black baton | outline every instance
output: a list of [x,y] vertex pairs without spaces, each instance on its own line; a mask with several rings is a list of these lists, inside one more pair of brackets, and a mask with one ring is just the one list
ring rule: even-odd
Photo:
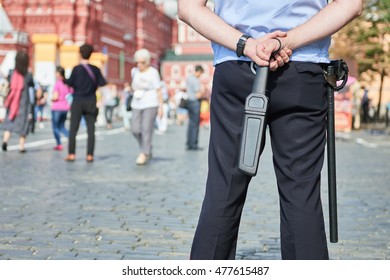
[[[347,81],[348,77],[348,65],[342,60],[335,60],[325,67],[325,77],[327,81],[327,98],[328,102],[327,123],[327,149],[328,183],[329,209],[330,240],[331,243],[338,243],[338,233],[337,210],[337,200],[336,177],[336,167],[335,144],[335,121],[334,90],[338,91],[343,88]],[[337,87],[337,81],[343,80],[341,85]]]
[[257,172],[259,160],[261,154],[264,147],[266,126],[266,115],[268,107],[268,99],[266,95],[265,96],[269,69],[268,67],[257,67],[256,75],[252,89],[252,93],[246,98],[243,132],[241,142],[239,160],[239,170],[244,173],[251,176],[255,176]]

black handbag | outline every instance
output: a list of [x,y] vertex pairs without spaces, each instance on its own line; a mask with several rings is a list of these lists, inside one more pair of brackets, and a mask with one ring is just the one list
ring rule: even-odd
[[94,113],[95,121],[96,123],[99,113],[99,109],[100,108],[96,107]]
[[179,107],[181,108],[188,109],[188,99],[183,98],[180,100]]

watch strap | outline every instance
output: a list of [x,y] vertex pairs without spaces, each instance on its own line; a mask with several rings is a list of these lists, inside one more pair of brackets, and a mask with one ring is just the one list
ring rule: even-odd
[[236,54],[239,58],[240,57],[244,54],[243,53],[247,40],[252,37],[249,35],[244,34],[244,35],[241,36],[237,43],[236,48]]

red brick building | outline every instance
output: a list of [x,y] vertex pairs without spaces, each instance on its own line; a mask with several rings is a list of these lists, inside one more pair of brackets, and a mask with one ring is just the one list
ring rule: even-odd
[[[0,63],[3,61],[7,52],[21,48],[28,48],[32,58],[32,68],[38,81],[47,84],[54,84],[55,65],[61,65],[69,71],[78,63],[78,47],[85,42],[93,44],[96,51],[91,59],[93,63],[101,67],[106,77],[112,82],[120,84],[130,79],[130,70],[133,66],[133,54],[137,49],[146,48],[150,50],[153,56],[153,63],[158,67],[161,56],[172,47],[172,32],[173,20],[167,16],[152,2],[148,0],[68,0],[0,0],[0,4],[6,12],[13,29],[0,35]],[[8,37],[15,39],[11,42],[6,42]]]

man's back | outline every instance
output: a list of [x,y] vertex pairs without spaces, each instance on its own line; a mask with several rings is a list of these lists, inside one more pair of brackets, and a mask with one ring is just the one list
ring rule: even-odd
[[[327,0],[290,0],[256,1],[217,1],[215,3],[215,13],[232,26],[244,33],[256,38],[277,30],[287,31],[297,26],[302,24],[319,12],[327,4]],[[320,63],[324,63],[328,62],[328,50],[330,43],[330,37],[297,49],[293,53],[290,59],[292,61],[302,61]],[[213,43],[214,59],[215,64],[230,60],[237,60],[235,52],[217,44]],[[249,58],[242,56],[239,60],[250,60]]]
[[190,75],[187,79],[186,82],[188,98],[190,100],[195,100],[197,99],[196,95],[197,93],[200,89],[200,82],[198,78],[194,75]]

